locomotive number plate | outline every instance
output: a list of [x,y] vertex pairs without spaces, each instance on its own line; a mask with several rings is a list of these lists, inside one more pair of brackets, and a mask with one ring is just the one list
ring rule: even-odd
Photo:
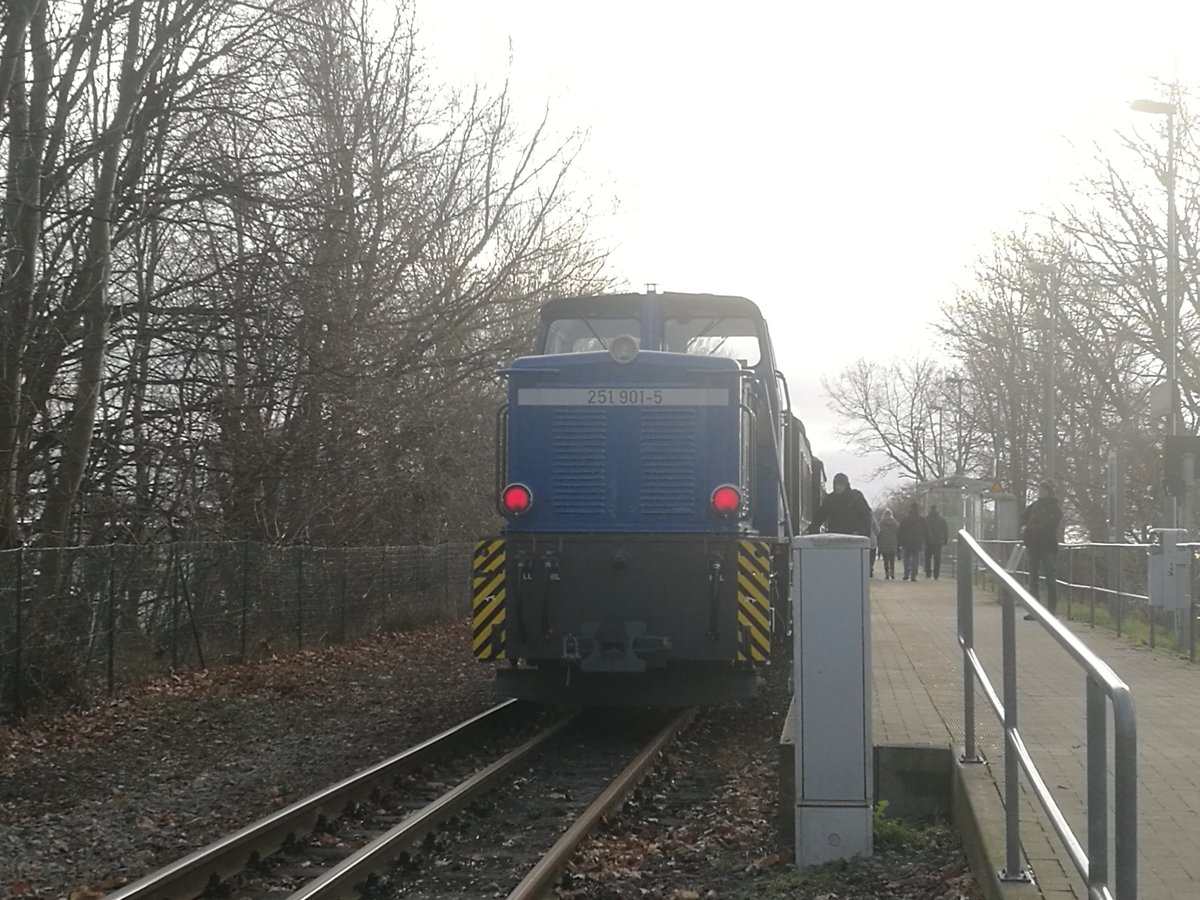
[[651,388],[629,387],[598,387],[594,388],[519,388],[517,392],[517,404],[526,406],[729,406],[729,390],[718,388]]

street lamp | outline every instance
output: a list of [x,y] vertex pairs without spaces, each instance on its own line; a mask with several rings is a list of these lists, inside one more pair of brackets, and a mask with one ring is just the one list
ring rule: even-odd
[[[1167,436],[1175,436],[1177,432],[1177,393],[1176,352],[1179,311],[1178,302],[1178,277],[1177,218],[1175,192],[1176,173],[1175,150],[1175,117],[1178,111],[1177,104],[1141,99],[1129,104],[1132,111],[1167,116],[1168,147],[1166,175],[1160,178],[1167,189],[1168,211],[1167,255],[1167,297],[1168,305],[1167,328],[1168,349],[1166,363],[1169,404],[1166,429]],[[1178,520],[1176,497],[1169,494],[1166,504],[1166,526],[1177,527]]]
[[1044,334],[1046,345],[1043,355],[1043,405],[1044,409],[1043,446],[1045,477],[1055,478],[1057,437],[1056,430],[1055,395],[1056,369],[1055,363],[1056,345],[1056,324],[1058,316],[1058,287],[1055,280],[1055,269],[1053,265],[1030,259],[1026,266],[1032,272],[1047,278],[1046,293],[1048,297],[1048,319]]
[[942,406],[931,406],[931,412],[937,413],[937,441],[935,457],[935,463],[937,471],[937,477],[942,478],[945,474],[945,469],[943,464],[944,450],[944,411]]
[[954,475],[961,475],[963,470],[962,433],[962,386],[964,379],[959,376],[950,376],[944,379],[944,383],[954,386],[956,390],[955,421],[956,429],[956,442],[954,462]]

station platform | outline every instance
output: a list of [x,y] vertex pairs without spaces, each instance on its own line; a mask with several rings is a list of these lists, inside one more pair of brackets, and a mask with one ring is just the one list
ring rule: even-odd
[[[1169,651],[1137,645],[1085,623],[1069,623],[1069,627],[1131,687],[1137,720],[1138,770],[1138,897],[1142,900],[1193,900],[1200,895],[1200,719],[1190,706],[1200,689],[1200,667]],[[885,747],[952,747],[957,755],[963,743],[962,658],[956,639],[956,587],[952,572],[935,581],[870,580],[872,644],[873,740],[878,754]],[[1025,621],[1017,608],[1020,730],[1032,757],[1086,851],[1085,673],[1035,621]],[[1035,892],[1025,890],[1011,895],[1086,900],[1087,890],[1032,793],[1022,785],[1021,833],[1025,862],[1035,874]],[[1003,866],[1003,733],[988,702],[976,692],[977,740],[996,790],[990,821],[1000,823],[1000,843],[992,848],[997,867]],[[974,621],[977,648],[994,683],[1000,685],[1001,609],[997,595],[976,587]]]

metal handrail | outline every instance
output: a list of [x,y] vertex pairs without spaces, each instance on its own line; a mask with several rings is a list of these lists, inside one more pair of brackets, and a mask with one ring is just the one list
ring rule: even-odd
[[[958,640],[963,652],[964,762],[982,762],[976,750],[974,696],[976,678],[1002,724],[1005,737],[1005,788],[1006,860],[999,877],[1006,881],[1028,881],[1030,876],[1020,866],[1019,769],[1023,770],[1037,798],[1087,886],[1089,900],[1137,900],[1137,835],[1136,726],[1131,690],[1106,664],[1051,614],[964,530],[958,532],[957,551],[961,561],[973,557],[1002,583],[1002,659],[1003,697],[998,696],[976,653],[974,643],[972,565],[957,566]],[[1018,728],[1015,600],[1017,596],[1061,647],[1086,671],[1087,787],[1087,852],[1083,849],[1033,762]],[[1109,885],[1107,734],[1106,697],[1113,709],[1114,767],[1115,895]]]

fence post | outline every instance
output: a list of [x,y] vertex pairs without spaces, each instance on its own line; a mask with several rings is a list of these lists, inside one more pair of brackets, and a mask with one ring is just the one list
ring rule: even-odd
[[1121,558],[1121,547],[1117,547],[1115,555],[1117,562],[1117,637],[1121,637],[1121,627],[1124,622],[1124,559]]
[[171,640],[171,658],[173,670],[178,670],[179,666],[178,651],[179,605],[179,570],[177,557],[178,549],[178,543],[172,543],[170,551],[170,558],[169,563],[172,567],[173,574],[172,583],[172,617]]
[[1098,592],[1097,569],[1096,561],[1098,554],[1097,550],[1093,546],[1091,557],[1091,581],[1092,589],[1089,604],[1090,604],[1089,621],[1090,626],[1094,629],[1095,625],[1095,609]]
[[109,548],[110,553],[107,577],[108,612],[107,623],[107,663],[106,667],[107,695],[111,698],[114,692],[115,682],[115,641],[116,619],[115,608],[116,604],[114,568],[115,545],[110,543]]
[[297,548],[298,553],[297,576],[297,650],[303,649],[303,605],[304,583],[304,546],[300,544]]
[[23,624],[25,547],[23,543],[18,546],[17,560],[15,612],[14,620],[15,650],[12,677],[13,714],[19,718],[24,716],[22,672]]
[[1189,661],[1194,664],[1196,660],[1196,612],[1197,608],[1196,599],[1196,554],[1194,550],[1189,557],[1189,626],[1188,630],[1189,638]]
[[247,663],[247,641],[248,619],[249,585],[249,556],[250,542],[247,538],[243,543],[241,607],[240,648],[240,658],[243,663]]
[[190,628],[200,667],[207,669],[196,617],[195,610],[191,601],[190,590],[185,571],[184,573],[181,557],[176,557],[177,572],[188,614]]
[[345,642],[346,638],[347,618],[347,589],[348,548],[343,544],[341,559],[341,580],[338,642]]

